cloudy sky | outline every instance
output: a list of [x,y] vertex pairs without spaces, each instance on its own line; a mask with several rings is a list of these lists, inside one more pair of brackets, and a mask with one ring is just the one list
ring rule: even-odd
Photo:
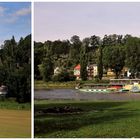
[[14,34],[16,41],[17,41],[21,38],[19,37],[24,37],[29,34],[31,33],[31,4],[26,2],[19,2],[21,3],[13,2],[0,2],[0,45],[3,44],[3,41],[9,39],[11,39]]
[[77,2],[52,2],[41,3],[37,2],[35,3],[34,24],[35,36],[35,41],[40,41],[44,42],[46,40],[66,39],[70,39],[71,36],[75,35],[79,35],[81,39],[85,37],[89,37],[94,34],[103,37],[103,35],[108,34],[130,34],[136,36],[140,36],[140,15],[139,17],[140,11],[140,2],[135,3],[131,2],[123,2],[125,3],[120,2],[116,3],[106,2],[98,2],[100,3],[94,2],[81,2],[83,3]]

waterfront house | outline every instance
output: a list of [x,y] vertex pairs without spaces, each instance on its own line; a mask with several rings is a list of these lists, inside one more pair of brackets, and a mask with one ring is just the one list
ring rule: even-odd
[[97,64],[89,64],[87,67],[87,69],[88,79],[91,80],[96,76],[98,75],[98,71]]
[[60,67],[56,67],[54,70],[54,75],[57,75],[61,73],[62,69]]
[[78,66],[77,64],[74,68],[74,75],[76,76],[76,80],[80,80],[80,71],[81,67],[79,63]]
[[[91,64],[87,66],[87,71],[88,79],[91,80],[96,76],[97,76],[98,73],[97,64]],[[77,64],[74,68],[74,75],[75,75],[77,80],[80,80],[80,71],[81,67],[79,63],[78,66]]]
[[107,77],[110,78],[115,78],[115,74],[113,70],[110,68],[108,68],[107,73]]

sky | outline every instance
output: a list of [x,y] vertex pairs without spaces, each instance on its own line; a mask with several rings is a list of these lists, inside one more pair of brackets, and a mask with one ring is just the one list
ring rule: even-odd
[[43,42],[47,40],[52,40],[52,41],[60,39],[61,40],[69,39],[74,35],[78,35],[81,39],[95,35],[102,37],[106,34],[108,35],[111,34],[123,34],[121,35],[129,34],[140,37],[140,15],[139,17],[140,11],[140,2],[98,2],[100,3],[94,2],[41,2],[37,2],[35,3],[34,12],[34,35],[35,41],[38,41]]
[[29,2],[0,2],[0,44],[1,46],[4,42],[4,41],[12,38],[13,35],[18,42],[21,37],[24,37],[31,33],[31,3]]

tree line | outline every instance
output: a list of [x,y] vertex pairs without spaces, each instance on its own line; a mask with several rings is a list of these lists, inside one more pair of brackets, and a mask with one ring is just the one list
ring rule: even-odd
[[[87,73],[86,68],[88,64],[97,64],[98,66],[98,78],[102,80],[103,73],[103,69],[107,70],[109,68],[113,70],[116,75],[116,78],[120,78],[119,77],[124,66],[128,67],[134,79],[135,75],[139,76],[140,68],[140,38],[129,35],[119,35],[113,34],[111,35],[106,35],[102,38],[98,36],[94,35],[90,37],[85,38],[82,40],[80,40],[80,37],[76,35],[72,36],[70,40],[58,40],[52,41],[48,40],[43,43],[41,42],[34,42],[35,50],[34,54],[35,60],[34,67],[35,79],[42,79],[46,81],[49,81],[55,79],[59,81],[60,77],[60,75],[58,75],[54,77],[54,73],[53,72],[55,67],[60,67],[62,68],[61,81],[63,81],[74,80],[73,75],[73,68],[78,64],[82,65],[81,66],[81,76],[82,80],[87,80]],[[66,78],[62,76],[67,76],[67,78]]]
[[29,35],[24,38],[22,38],[18,41],[20,42],[16,42],[14,36],[9,40],[5,40],[3,45],[1,45],[0,50],[0,85],[6,85],[8,90],[7,92],[8,92],[6,96],[8,97],[12,97],[16,98],[16,101],[21,103],[22,102],[30,102],[31,100],[31,35]]

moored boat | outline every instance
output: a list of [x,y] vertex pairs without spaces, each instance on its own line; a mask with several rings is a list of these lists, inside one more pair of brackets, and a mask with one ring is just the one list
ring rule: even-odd
[[86,92],[97,93],[108,93],[117,92],[121,89],[123,85],[119,84],[85,84],[81,86],[78,87],[80,88],[77,87],[78,90],[82,92]]
[[105,83],[99,84],[82,84],[84,85],[77,84],[79,85],[75,88],[82,92],[100,93],[124,93],[128,92],[133,93],[133,92],[136,93],[140,93],[140,79],[111,79],[109,84],[103,84]]

